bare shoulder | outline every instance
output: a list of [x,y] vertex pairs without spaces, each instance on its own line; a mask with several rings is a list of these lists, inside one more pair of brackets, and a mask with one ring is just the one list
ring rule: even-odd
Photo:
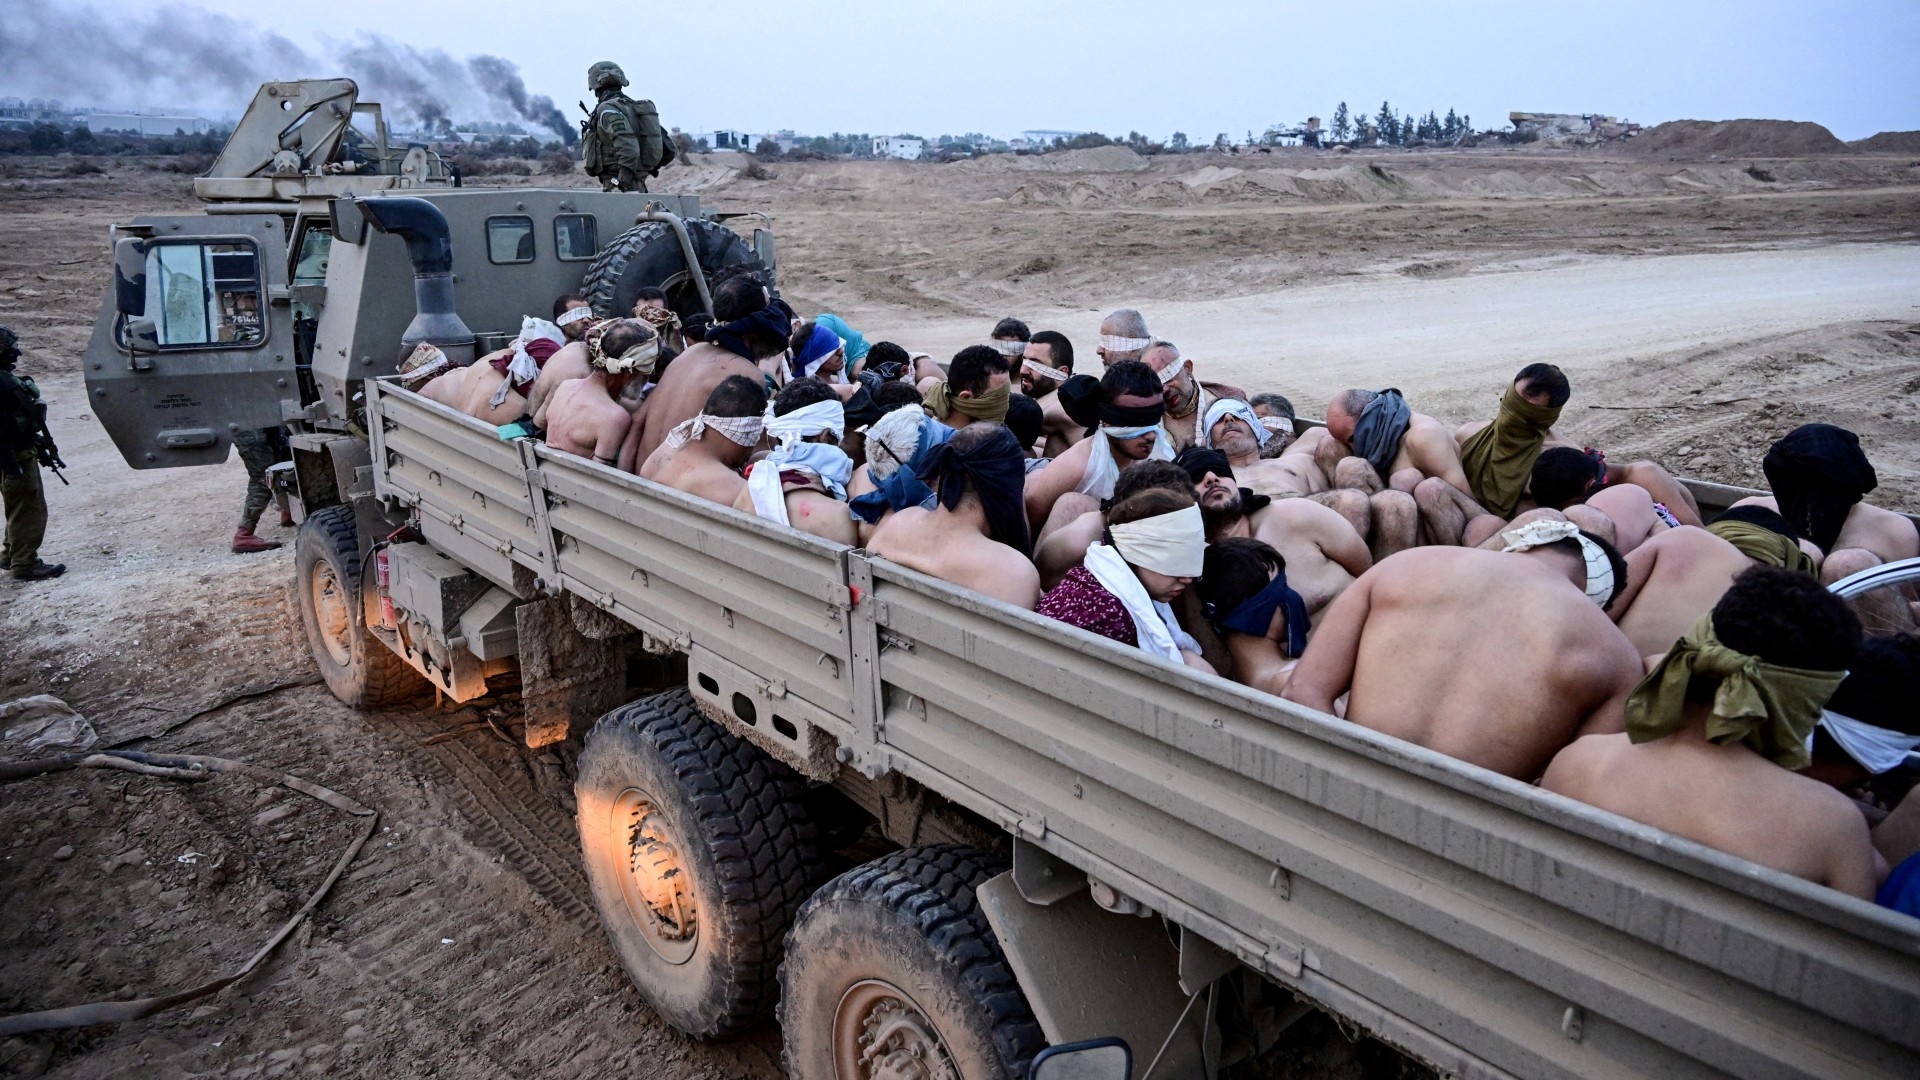
[[1256,531],[1265,530],[1270,524],[1283,528],[1315,531],[1338,528],[1351,532],[1353,527],[1338,512],[1327,506],[1308,498],[1287,498],[1276,500],[1255,514],[1252,522]]
[[1856,530],[1866,542],[1857,546],[1869,546],[1885,558],[1894,559],[1920,556],[1920,527],[1900,513],[1866,503],[1856,505],[1836,547],[1847,546]]
[[1542,788],[1577,799],[1585,799],[1608,764],[1614,757],[1631,746],[1628,736],[1620,733],[1582,736],[1561,749],[1553,758],[1540,781]]
[[1332,438],[1329,432],[1323,427],[1315,427],[1301,435],[1282,452],[1282,457],[1299,455],[1312,456],[1319,447]]

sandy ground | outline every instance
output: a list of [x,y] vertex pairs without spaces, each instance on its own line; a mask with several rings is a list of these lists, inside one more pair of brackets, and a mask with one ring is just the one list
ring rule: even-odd
[[[1861,432],[1891,506],[1919,507],[1920,163],[1892,154],[1801,160],[1654,161],[1542,152],[1139,159],[1099,153],[954,165],[783,163],[763,182],[712,159],[666,177],[725,209],[768,208],[779,223],[783,288],[803,311],[839,310],[872,336],[949,354],[1010,313],[1069,333],[1089,363],[1100,312],[1134,303],[1216,377],[1291,394],[1308,415],[1345,385],[1400,385],[1420,409],[1454,421],[1488,415],[1506,375],[1533,358],[1565,363],[1576,383],[1564,427],[1617,453],[1656,456],[1692,476],[1753,483],[1765,442],[1806,419],[1832,420]],[[519,750],[512,696],[449,712],[427,703],[369,715],[344,709],[317,687],[289,598],[290,551],[241,558],[225,552],[245,481],[238,465],[158,474],[127,469],[86,410],[77,359],[104,285],[108,223],[190,206],[184,177],[123,163],[96,177],[19,163],[0,166],[0,320],[21,331],[75,485],[49,488],[54,516],[44,555],[70,564],[67,577],[31,587],[0,579],[0,699],[53,692],[85,712],[108,742],[237,758],[311,777],[379,810],[383,828],[311,922],[253,977],[202,1004],[129,1025],[0,1041],[0,1076],[326,1075],[776,1077],[779,1032],[698,1046],[661,1027],[625,982],[588,907],[571,831],[565,757]],[[0,809],[0,1014],[185,986],[245,958],[326,873],[351,829],[334,811],[237,780],[192,786],[92,771],[8,784]],[[1380,1053],[1317,1028],[1301,1033],[1262,1075],[1356,1077],[1397,1071]]]

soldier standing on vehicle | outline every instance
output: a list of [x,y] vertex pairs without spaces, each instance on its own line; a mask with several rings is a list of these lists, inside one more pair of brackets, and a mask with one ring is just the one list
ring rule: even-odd
[[604,190],[646,192],[646,180],[675,159],[676,151],[660,125],[657,110],[651,101],[633,99],[621,92],[629,83],[620,66],[610,61],[600,61],[588,69],[589,88],[599,99],[582,128],[585,172],[601,180]]
[[5,547],[0,552],[16,580],[33,581],[59,576],[66,570],[65,564],[50,564],[37,558],[46,527],[47,505],[39,470],[43,465],[57,470],[64,466],[45,424],[46,410],[33,379],[13,372],[20,355],[17,334],[0,325],[0,500],[5,506]]

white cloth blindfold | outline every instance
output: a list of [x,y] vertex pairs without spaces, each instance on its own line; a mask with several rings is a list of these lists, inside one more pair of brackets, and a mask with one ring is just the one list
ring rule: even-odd
[[1063,382],[1070,376],[1068,372],[1055,368],[1034,359],[1028,358],[1023,361],[1023,369],[1040,379]]
[[669,448],[678,449],[691,441],[699,439],[706,430],[714,430],[741,447],[757,447],[765,428],[765,421],[761,416],[725,417],[701,413],[690,419],[682,422],[670,431],[666,439]]
[[1187,368],[1191,361],[1189,357],[1181,356],[1158,373],[1160,381],[1163,386],[1172,382],[1180,376]]
[[593,318],[594,314],[591,306],[582,306],[567,310],[554,320],[554,324],[561,327],[569,326],[581,321]]
[[1130,565],[1173,577],[1199,577],[1204,566],[1205,528],[1201,511],[1196,504],[1177,511],[1110,527],[1114,547]]
[[1231,415],[1247,424],[1262,447],[1272,438],[1272,432],[1264,425],[1247,402],[1233,398],[1219,398],[1206,412],[1202,426],[1202,436],[1208,449],[1214,449],[1211,433],[1216,423],[1225,416]]
[[817,402],[777,417],[770,404],[764,418],[766,436],[783,446],[829,431],[837,442],[845,436],[845,411],[843,403],[836,399]]
[[1138,338],[1124,337],[1102,334],[1098,338],[1099,347],[1110,352],[1133,352],[1143,350],[1152,344],[1152,338]]
[[1005,357],[1017,357],[1022,355],[1027,343],[1017,340],[1011,340],[991,339],[986,344]]
[[1605,553],[1593,542],[1580,534],[1578,526],[1571,522],[1560,520],[1537,520],[1501,534],[1506,543],[1504,552],[1521,552],[1567,539],[1574,539],[1579,543],[1585,560],[1587,580],[1584,591],[1588,598],[1604,609],[1612,598],[1615,587],[1615,575]]
[[[1845,752],[1864,768],[1877,776],[1903,764],[1912,752],[1920,748],[1920,735],[1913,735],[1880,727],[1828,710],[1824,710],[1817,726],[1824,727]],[[1811,752],[1813,740],[1811,732],[1806,743]]]

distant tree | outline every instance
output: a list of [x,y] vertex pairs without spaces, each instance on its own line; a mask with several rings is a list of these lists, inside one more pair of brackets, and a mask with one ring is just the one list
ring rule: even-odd
[[765,161],[776,160],[783,156],[783,152],[777,142],[763,137],[755,147],[753,154],[755,158]]
[[1065,140],[1055,139],[1055,148],[1068,150],[1087,149],[1115,145],[1117,141],[1097,132],[1087,132]]
[[67,148],[77,153],[90,153],[95,151],[97,147],[97,140],[87,125],[82,124],[66,135],[66,144]]
[[1459,119],[1454,109],[1450,108],[1443,121],[1441,133],[1444,140],[1451,141],[1457,138],[1459,134]]
[[1331,131],[1332,138],[1336,142],[1346,142],[1352,133],[1352,124],[1348,106],[1345,101],[1340,101],[1333,115]]
[[1473,130],[1469,116],[1463,114],[1461,118],[1460,129],[1460,134],[1463,137],[1473,134]]
[[1170,137],[1169,148],[1175,153],[1185,153],[1190,149],[1188,137],[1184,132],[1175,131]]
[[1384,101],[1375,117],[1374,122],[1381,140],[1388,143],[1394,143],[1397,130],[1397,122],[1393,111],[1388,102]]
[[65,146],[65,136],[57,127],[50,123],[41,122],[34,125],[29,133],[28,144],[32,151],[38,153],[56,153]]
[[1214,150],[1223,152],[1229,149],[1230,146],[1228,136],[1224,133],[1218,133],[1212,145]]

